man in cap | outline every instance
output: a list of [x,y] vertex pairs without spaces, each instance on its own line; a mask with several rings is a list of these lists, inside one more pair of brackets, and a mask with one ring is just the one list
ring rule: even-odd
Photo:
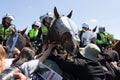
[[12,24],[10,23],[14,20],[14,16],[7,14],[2,18],[2,24],[0,24],[0,43],[4,45],[6,45],[6,41],[9,36],[14,32],[16,31],[15,26]]

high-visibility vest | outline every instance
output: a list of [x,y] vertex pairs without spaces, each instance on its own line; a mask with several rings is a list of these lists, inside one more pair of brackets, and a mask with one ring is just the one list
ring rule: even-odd
[[7,29],[5,29],[3,24],[1,24],[0,27],[0,37],[4,38],[2,39],[7,39],[12,33],[11,29],[10,28],[14,27],[14,25],[10,25]]
[[106,33],[99,33],[99,34],[101,38],[101,40],[97,39],[97,44],[108,44],[108,38]]
[[29,32],[29,37],[32,38],[37,37],[38,33],[38,28],[37,30],[33,29],[32,28]]
[[43,24],[41,25],[42,35],[47,35],[48,31],[48,28]]

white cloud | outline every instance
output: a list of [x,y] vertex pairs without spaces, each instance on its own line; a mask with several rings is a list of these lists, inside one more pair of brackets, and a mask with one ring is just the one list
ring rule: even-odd
[[91,23],[95,23],[99,22],[95,19],[92,19],[88,21]]

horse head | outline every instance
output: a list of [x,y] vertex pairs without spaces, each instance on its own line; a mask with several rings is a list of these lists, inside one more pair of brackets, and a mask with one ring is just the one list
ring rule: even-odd
[[78,30],[79,30],[75,23],[70,19],[72,15],[72,11],[66,16],[60,16],[60,14],[58,12],[56,6],[54,9],[54,14],[55,18],[51,24],[51,27],[48,33],[48,39],[47,39],[48,41],[57,43],[62,45],[65,50],[69,53],[70,53],[74,54],[76,51],[79,45],[80,44],[78,44],[80,40],[79,39],[78,34]]
[[32,48],[32,46],[30,42],[29,38],[25,33],[27,29],[26,27],[25,29],[24,29],[20,31],[13,32],[11,36],[10,36],[6,42],[6,46],[8,46],[8,50],[7,53],[9,57],[12,57],[13,56],[12,52],[14,48],[15,47],[21,51],[23,47],[28,47]]

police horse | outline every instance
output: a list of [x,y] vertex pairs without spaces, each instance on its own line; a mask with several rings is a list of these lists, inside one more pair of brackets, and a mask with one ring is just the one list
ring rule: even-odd
[[[46,44],[55,44],[58,46],[54,49],[53,53],[57,53],[57,55],[61,54],[60,50],[61,51],[63,52],[66,51],[68,56],[70,55],[72,56],[76,56],[77,51],[78,53],[79,47],[79,40],[80,42],[78,35],[79,30],[76,24],[70,19],[72,15],[72,11],[66,16],[61,15],[63,16],[61,16],[58,12],[56,6],[54,9],[54,14],[55,18],[53,20],[51,24],[50,29],[47,36],[45,43]],[[61,74],[62,71],[61,70],[55,62],[51,60],[53,58],[49,58],[43,63],[45,64],[60,74]],[[39,58],[39,55],[36,57]]]
[[28,29],[26,28],[20,31],[13,32],[11,36],[10,36],[6,42],[6,46],[8,46],[8,48],[7,53],[9,58],[13,57],[13,56],[12,52],[14,48],[15,47],[21,51],[23,47],[30,47],[32,50],[33,48],[30,42],[29,38],[25,33],[25,31]]
[[49,43],[54,43],[58,44],[62,46],[63,50],[65,50],[72,55],[74,55],[78,49],[79,47],[79,41],[80,41],[78,36],[78,32],[79,30],[75,23],[70,19],[72,15],[72,11],[66,16],[61,15],[63,16],[61,16],[58,12],[56,6],[54,9],[54,14],[55,18],[51,24],[51,26],[47,36],[46,42]]

